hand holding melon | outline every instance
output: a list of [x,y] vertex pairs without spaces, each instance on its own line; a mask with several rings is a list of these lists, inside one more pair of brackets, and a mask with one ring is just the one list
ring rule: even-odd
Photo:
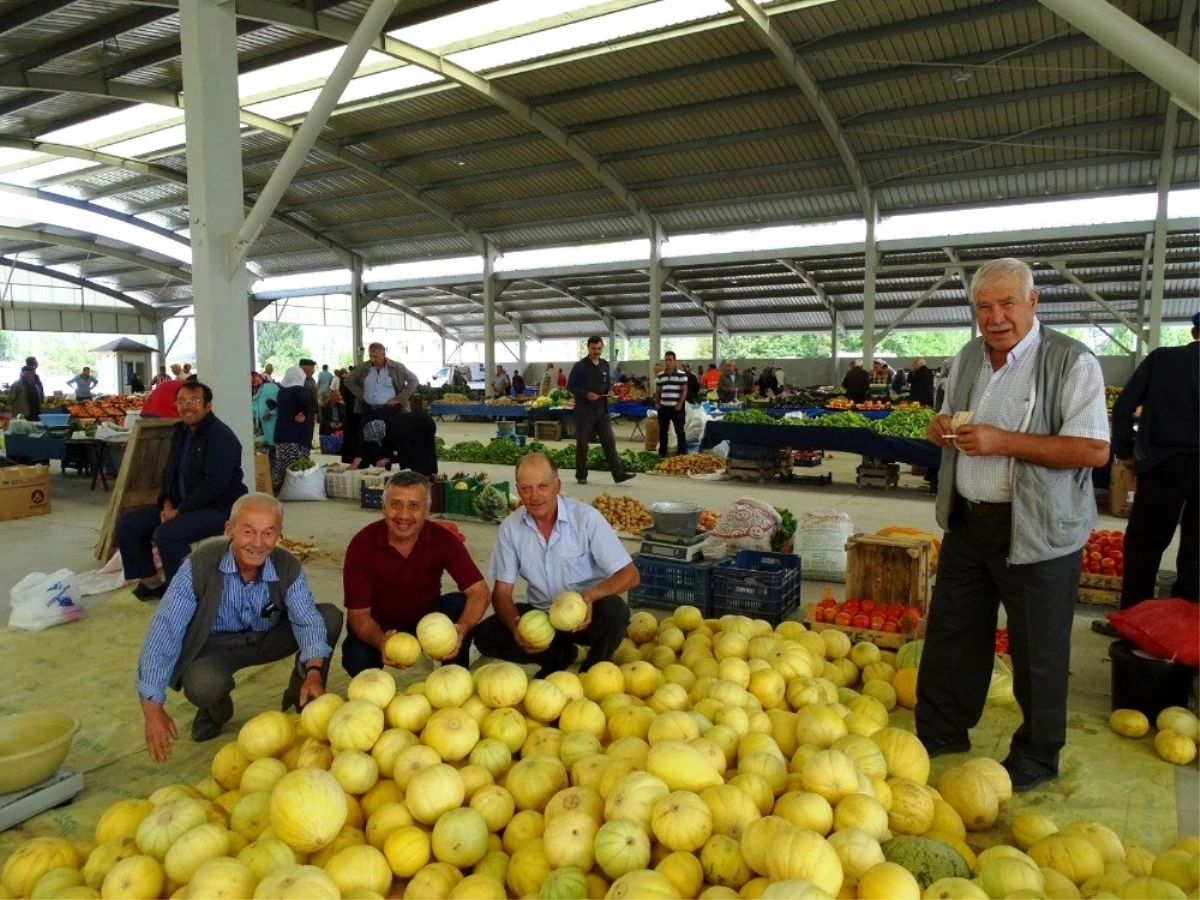
[[385,635],[383,653],[385,664],[398,668],[406,668],[415,664],[420,657],[422,650],[421,644],[417,638],[404,632],[388,631]]
[[586,628],[591,618],[591,605],[576,591],[566,591],[556,597],[550,607],[549,612],[550,623],[557,630],[567,632],[575,632]]

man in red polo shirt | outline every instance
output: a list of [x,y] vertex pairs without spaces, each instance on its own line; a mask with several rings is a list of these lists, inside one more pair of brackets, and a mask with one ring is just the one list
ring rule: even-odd
[[[407,469],[392,476],[385,487],[381,520],[359,530],[348,546],[343,567],[343,581],[348,630],[343,645],[343,666],[352,677],[367,669],[396,664],[383,658],[382,648],[389,637],[399,631],[414,633],[419,620],[429,612],[442,612],[457,624],[459,642],[443,661],[467,667],[473,629],[488,609],[489,595],[485,581],[462,541],[437,523],[427,523],[431,500],[429,480],[421,474]],[[460,589],[456,592],[441,594],[442,573],[448,573]]]

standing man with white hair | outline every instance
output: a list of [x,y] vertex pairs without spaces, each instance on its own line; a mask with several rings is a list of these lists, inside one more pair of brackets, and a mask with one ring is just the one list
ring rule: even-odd
[[138,663],[137,688],[144,714],[146,747],[153,761],[162,762],[170,755],[170,742],[178,736],[174,721],[164,708],[166,688],[180,690],[198,708],[192,726],[192,740],[202,742],[216,737],[233,713],[234,674],[242,668],[273,662],[297,654],[281,706],[302,708],[308,701],[323,694],[332,650],[341,632],[343,613],[332,604],[316,603],[297,558],[277,546],[283,531],[283,506],[273,497],[257,492],[240,497],[234,504],[225,528],[225,540],[206,544],[186,558],[151,620]]
[[1066,709],[1071,631],[1081,563],[1080,552],[1097,517],[1089,470],[1108,461],[1108,430],[1102,371],[1094,355],[1081,343],[1040,325],[1036,315],[1038,296],[1029,266],[1016,259],[999,259],[981,265],[970,285],[970,294],[980,332],[955,358],[943,408],[927,429],[927,438],[943,449],[936,509],[938,523],[946,531],[918,679],[917,732],[931,756],[970,750],[969,731],[981,717],[990,681],[998,606],[1005,604],[1014,669],[1014,693],[1024,715],[1004,763],[1016,791],[1024,791],[1057,777],[1060,751],[1066,740]]

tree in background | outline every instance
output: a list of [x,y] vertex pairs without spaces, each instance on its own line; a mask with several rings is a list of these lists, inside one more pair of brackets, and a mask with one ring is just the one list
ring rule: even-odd
[[24,356],[28,356],[22,350],[17,336],[14,332],[6,331],[0,331],[0,361],[12,361],[23,360]]
[[277,380],[289,368],[296,365],[300,358],[312,357],[312,353],[304,345],[303,331],[300,325],[293,323],[259,321],[255,323],[255,331],[257,350],[258,370],[261,371],[268,363],[274,365]]
[[[87,334],[51,334],[41,340],[38,348],[39,372],[44,372],[50,375],[77,374],[85,365],[95,369],[97,365],[97,357],[92,348],[98,344],[98,336]],[[49,394],[52,389],[50,385],[46,384],[46,390]],[[54,390],[62,389],[55,385]]]

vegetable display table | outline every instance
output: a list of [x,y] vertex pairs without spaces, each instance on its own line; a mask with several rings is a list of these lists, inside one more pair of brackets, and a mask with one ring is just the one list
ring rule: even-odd
[[941,450],[928,441],[879,435],[867,428],[838,428],[814,426],[731,424],[714,421],[707,424],[701,447],[710,447],[724,440],[766,446],[782,446],[807,450],[832,450],[857,454],[863,456],[927,466],[939,466],[941,457]]

